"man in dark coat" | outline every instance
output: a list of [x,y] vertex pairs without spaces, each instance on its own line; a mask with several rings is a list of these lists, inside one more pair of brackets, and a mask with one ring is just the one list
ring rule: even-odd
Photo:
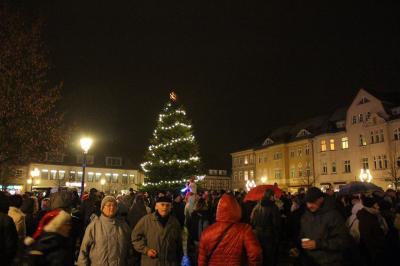
[[11,217],[7,215],[9,207],[8,197],[2,192],[0,192],[0,258],[1,264],[6,266],[11,265],[18,248],[18,236],[15,225]]
[[335,210],[324,204],[324,195],[321,190],[315,187],[312,187],[307,191],[306,198],[307,209],[301,219],[301,228],[300,232],[301,246],[303,248],[302,259],[304,265],[343,265],[343,251],[351,245],[351,239],[346,229],[344,220],[340,214]]
[[98,217],[100,214],[100,204],[98,203],[102,202],[97,194],[97,190],[95,188],[91,188],[89,194],[89,198],[83,201],[81,207],[81,218],[83,222],[83,227],[84,231],[85,229],[90,222],[90,217],[91,219],[92,214],[96,214]]
[[263,251],[263,265],[276,265],[277,252],[277,248],[279,244],[279,238],[281,226],[281,220],[280,213],[278,208],[275,204],[274,198],[274,194],[273,190],[268,190],[264,192],[264,197],[257,204],[252,211],[250,220],[253,227],[253,230],[257,237],[260,243],[261,247]]

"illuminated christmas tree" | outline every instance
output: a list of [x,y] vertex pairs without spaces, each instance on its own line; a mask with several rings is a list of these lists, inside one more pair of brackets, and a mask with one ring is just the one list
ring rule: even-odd
[[183,186],[191,176],[198,174],[200,165],[199,150],[193,132],[192,126],[182,106],[178,103],[177,96],[174,92],[171,92],[169,100],[162,111],[159,115],[158,121],[145,156],[145,162],[142,163],[141,166],[147,177],[144,186],[144,190],[163,189],[176,189]]

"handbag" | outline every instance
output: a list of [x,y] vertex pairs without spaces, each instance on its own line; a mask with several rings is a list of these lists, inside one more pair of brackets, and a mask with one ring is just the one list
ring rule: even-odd
[[225,236],[229,230],[234,224],[235,223],[231,223],[231,224],[227,226],[221,235],[218,239],[216,243],[211,250],[211,251],[206,257],[206,264],[207,266],[214,252],[218,246]]

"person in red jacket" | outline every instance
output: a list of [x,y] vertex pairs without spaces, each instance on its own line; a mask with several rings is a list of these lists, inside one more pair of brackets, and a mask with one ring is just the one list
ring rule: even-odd
[[217,207],[216,218],[216,223],[207,227],[202,233],[199,246],[198,265],[201,266],[209,265],[211,266],[216,265],[231,266],[242,265],[246,262],[248,266],[262,265],[262,251],[257,239],[250,225],[239,222],[241,218],[241,208],[233,196],[226,194],[221,198]]

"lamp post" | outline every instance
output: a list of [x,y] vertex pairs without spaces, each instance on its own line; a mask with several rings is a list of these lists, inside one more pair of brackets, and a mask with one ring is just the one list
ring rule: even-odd
[[102,188],[102,192],[104,192],[104,191],[103,187],[106,181],[104,180],[106,179],[101,179],[100,183],[101,183]]
[[81,198],[83,197],[84,189],[85,170],[86,165],[87,161],[87,154],[93,142],[94,141],[90,138],[81,138],[80,141],[80,145],[83,151],[83,161],[82,166],[83,170],[82,171],[81,190]]

